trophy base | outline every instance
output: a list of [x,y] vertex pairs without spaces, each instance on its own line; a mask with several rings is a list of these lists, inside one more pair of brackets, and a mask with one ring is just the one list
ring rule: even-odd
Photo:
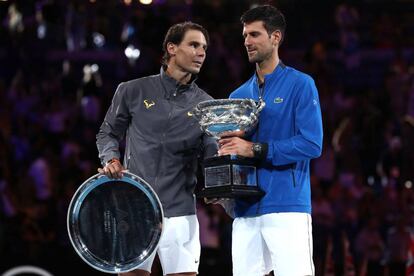
[[262,197],[265,193],[257,187],[248,186],[234,185],[226,185],[228,186],[211,187],[207,188],[203,188],[197,195],[198,198],[230,198],[251,199],[258,199]]
[[262,197],[265,193],[259,189],[257,182],[256,168],[255,165],[256,160],[236,155],[224,155],[222,156],[218,156],[210,157],[204,160],[204,187],[197,195],[198,198],[241,198],[245,199],[249,198],[256,200]]
[[205,168],[204,179],[204,187],[197,195],[198,198],[242,198],[246,200],[249,198],[254,201],[262,197],[265,193],[258,187],[257,180],[256,167],[254,166],[255,160],[251,158],[247,158],[236,155],[225,155],[206,158],[203,163]]

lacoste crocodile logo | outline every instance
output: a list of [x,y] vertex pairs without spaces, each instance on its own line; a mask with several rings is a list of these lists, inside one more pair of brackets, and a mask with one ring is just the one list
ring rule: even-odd
[[145,99],[144,102],[146,109],[148,109],[155,105],[155,102],[154,101]]
[[279,97],[277,97],[274,99],[274,103],[279,104],[283,102],[283,98]]

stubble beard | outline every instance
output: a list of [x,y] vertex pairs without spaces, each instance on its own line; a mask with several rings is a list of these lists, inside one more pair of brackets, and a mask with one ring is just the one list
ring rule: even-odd
[[260,63],[272,57],[272,52],[271,51],[267,52],[258,52],[258,51],[252,56],[248,56],[248,59],[250,63]]

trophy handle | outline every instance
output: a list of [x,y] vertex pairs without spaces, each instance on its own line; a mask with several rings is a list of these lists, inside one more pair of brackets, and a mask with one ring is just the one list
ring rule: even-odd
[[258,103],[257,104],[257,112],[260,112],[265,106],[266,105],[264,100],[261,98],[260,98]]

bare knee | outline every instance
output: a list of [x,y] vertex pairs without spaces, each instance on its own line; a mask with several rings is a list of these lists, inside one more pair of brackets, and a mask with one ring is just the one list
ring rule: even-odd
[[142,270],[136,269],[138,270],[129,271],[131,272],[121,273],[117,275],[119,276],[150,276],[150,273],[144,270]]

